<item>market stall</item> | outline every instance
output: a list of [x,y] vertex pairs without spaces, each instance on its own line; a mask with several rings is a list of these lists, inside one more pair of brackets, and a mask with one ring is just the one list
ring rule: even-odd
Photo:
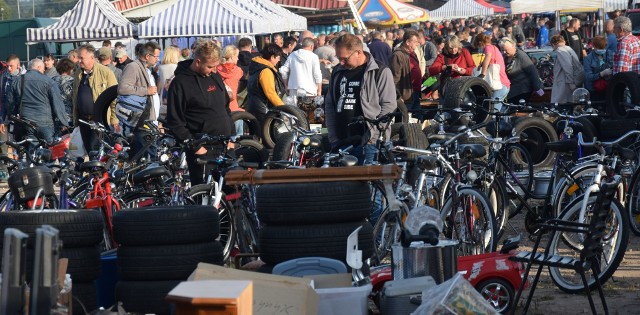
[[438,21],[446,19],[466,18],[478,16],[489,16],[494,14],[494,9],[486,7],[472,0],[450,0],[441,7],[430,12],[431,20]]
[[416,22],[423,22],[430,19],[428,12],[424,9],[394,0],[362,0],[356,3],[356,7],[359,7],[358,12],[364,22],[384,26],[388,26],[396,24],[406,24]]
[[43,42],[63,42],[86,41],[95,41],[111,39],[130,38],[135,36],[137,30],[135,25],[122,16],[108,0],[80,0],[74,7],[63,15],[58,22],[43,28],[27,28],[27,45]]
[[[285,18],[256,5],[261,0],[255,0],[250,3],[232,0],[206,0],[202,1],[190,0],[180,0],[157,15],[138,25],[140,38],[155,38],[178,37],[248,35],[273,33],[291,30],[289,18]],[[296,28],[304,27],[303,21],[304,17],[296,20]]]

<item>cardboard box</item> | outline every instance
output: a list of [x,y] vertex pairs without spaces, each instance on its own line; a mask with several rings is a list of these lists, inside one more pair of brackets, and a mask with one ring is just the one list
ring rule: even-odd
[[205,280],[249,280],[253,281],[254,296],[253,303],[253,313],[259,315],[297,314],[304,315],[313,315],[318,314],[319,302],[319,298],[313,288],[313,279],[282,276],[243,271],[204,263],[200,263],[196,269],[189,277],[188,281]]

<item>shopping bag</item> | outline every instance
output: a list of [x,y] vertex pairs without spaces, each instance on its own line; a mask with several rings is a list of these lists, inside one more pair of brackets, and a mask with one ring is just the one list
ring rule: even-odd
[[69,146],[68,152],[70,157],[83,157],[87,154],[86,153],[85,149],[80,130],[80,127],[75,127],[70,137]]

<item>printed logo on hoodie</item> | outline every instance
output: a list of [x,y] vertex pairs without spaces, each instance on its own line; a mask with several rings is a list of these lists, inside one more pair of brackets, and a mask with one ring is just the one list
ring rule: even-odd
[[207,92],[212,92],[216,91],[216,87],[214,85],[210,85],[207,90]]

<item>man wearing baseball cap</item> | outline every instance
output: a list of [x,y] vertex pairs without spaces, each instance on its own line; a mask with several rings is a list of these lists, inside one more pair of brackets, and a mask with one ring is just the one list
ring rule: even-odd
[[116,77],[116,78],[119,83],[121,78],[122,72],[122,70],[117,68],[113,63],[112,56],[112,52],[110,48],[106,47],[103,47],[99,49],[98,54],[98,59],[100,63],[108,68],[113,72]]
[[133,61],[132,59],[128,58],[126,51],[123,49],[116,49],[115,54],[115,61],[117,62],[116,67],[121,70],[123,71],[126,65],[127,65]]

